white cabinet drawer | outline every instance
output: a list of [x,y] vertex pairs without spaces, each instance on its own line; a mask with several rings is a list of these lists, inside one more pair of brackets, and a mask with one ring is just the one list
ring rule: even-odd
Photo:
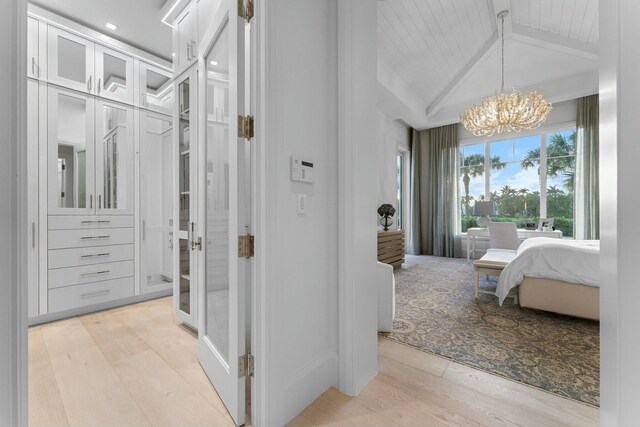
[[54,230],[48,232],[48,243],[49,249],[57,249],[98,246],[126,244],[133,244],[134,240],[134,228],[114,228],[112,229],[90,230]]
[[134,217],[130,215],[126,216],[75,216],[65,215],[61,216],[51,215],[48,218],[48,230],[55,230],[88,229],[119,228],[130,228],[134,226]]
[[134,261],[123,261],[121,262],[109,263],[76,267],[54,269],[48,271],[48,288],[51,289],[87,283],[130,277],[134,275]]
[[132,276],[128,278],[118,279],[53,289],[48,291],[48,311],[51,313],[105,302],[130,297],[134,295],[134,280]]
[[128,244],[126,245],[120,245],[66,249],[57,249],[48,251],[48,269],[53,269],[105,263],[134,260],[134,245]]

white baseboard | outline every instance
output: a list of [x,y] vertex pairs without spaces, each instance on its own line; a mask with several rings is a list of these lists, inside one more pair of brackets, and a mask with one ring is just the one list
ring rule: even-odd
[[282,409],[287,412],[282,413],[282,422],[285,424],[295,417],[311,403],[329,388],[337,386],[338,380],[338,353],[323,353],[316,357],[292,374],[285,380],[283,396],[287,403],[286,405],[282,405]]
[[52,313],[32,317],[28,319],[28,326],[32,326],[55,321],[91,313],[110,309],[123,306],[160,298],[172,295],[173,289],[139,295],[131,297],[78,308]]

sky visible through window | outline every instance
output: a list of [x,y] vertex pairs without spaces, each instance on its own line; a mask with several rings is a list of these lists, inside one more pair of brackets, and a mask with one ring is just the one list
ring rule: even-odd
[[[560,131],[465,146],[461,147],[460,170],[460,192],[462,224],[463,231],[470,226],[476,226],[472,217],[474,202],[490,198],[496,202],[498,211],[495,215],[505,220],[514,220],[520,227],[528,220],[536,219],[543,215],[547,217],[557,217],[563,225],[563,233],[567,236],[573,236],[573,183],[575,168],[575,129]],[[539,171],[541,166],[541,144],[545,144],[547,169],[541,172],[546,179],[546,188],[542,189]],[[541,193],[547,195],[546,204],[541,205]],[[489,155],[489,167],[485,168],[485,154]],[[489,194],[485,194],[485,189],[488,182]]]

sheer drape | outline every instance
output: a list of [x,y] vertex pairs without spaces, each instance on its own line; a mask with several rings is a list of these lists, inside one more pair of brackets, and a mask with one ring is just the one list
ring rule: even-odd
[[577,130],[576,143],[575,203],[575,239],[599,239],[599,109],[598,94],[578,99],[576,126]]
[[430,129],[426,133],[427,138],[426,145],[427,157],[426,172],[427,176],[426,189],[427,219],[423,226],[427,229],[426,239],[423,243],[427,254],[446,257],[454,257],[454,240],[456,229],[456,222],[458,183],[457,175],[458,159],[458,141],[457,124]]
[[422,234],[420,214],[421,216],[421,194],[422,146],[420,142],[420,133],[413,128],[411,131],[411,155],[410,178],[410,221],[409,249],[409,253],[413,255],[421,255],[421,232]]

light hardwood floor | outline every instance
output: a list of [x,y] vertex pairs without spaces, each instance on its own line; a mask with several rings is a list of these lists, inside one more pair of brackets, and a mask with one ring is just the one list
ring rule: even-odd
[[197,357],[197,335],[179,323],[173,312],[172,299],[162,299],[33,327],[29,331],[29,408],[30,426],[56,427],[61,426],[235,426],[200,366]]
[[[29,330],[29,413],[31,426],[234,426],[232,421],[200,366],[197,357],[197,338],[194,332],[181,325],[174,315],[171,299],[167,298],[34,327]],[[291,422],[289,426],[498,426],[502,425],[545,426],[589,426],[598,424],[599,413],[597,409],[422,352],[384,338],[379,338],[379,373],[358,397],[350,398],[333,389],[328,390]]]
[[290,422],[288,426],[366,426],[370,427],[421,426],[582,426],[597,426],[599,422],[599,409],[570,400],[435,356],[380,337],[379,342],[379,373],[357,398],[348,397],[331,388]]

